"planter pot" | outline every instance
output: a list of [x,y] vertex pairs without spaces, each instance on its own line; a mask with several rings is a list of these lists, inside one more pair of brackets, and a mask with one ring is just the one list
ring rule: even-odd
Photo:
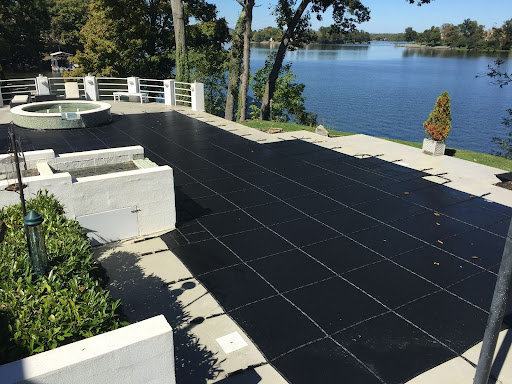
[[444,155],[446,146],[445,141],[446,140],[437,141],[430,139],[424,139],[423,142],[423,152],[434,156],[440,156]]

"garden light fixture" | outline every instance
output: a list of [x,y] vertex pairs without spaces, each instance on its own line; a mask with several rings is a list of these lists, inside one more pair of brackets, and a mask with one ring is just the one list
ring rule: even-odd
[[35,273],[39,276],[44,275],[48,264],[46,250],[44,239],[44,234],[40,225],[44,221],[43,216],[32,210],[24,217],[24,225],[26,226],[29,252],[32,265]]

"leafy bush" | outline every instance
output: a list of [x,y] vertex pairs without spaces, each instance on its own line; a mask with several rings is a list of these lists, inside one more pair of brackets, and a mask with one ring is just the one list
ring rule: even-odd
[[106,281],[93,258],[88,240],[77,222],[65,218],[62,205],[50,194],[39,192],[34,199],[27,201],[27,210],[36,210],[45,219],[42,225],[44,231],[49,263],[47,274],[41,278],[35,275],[30,264],[23,224],[21,204],[0,209],[0,218],[6,226],[5,238],[0,245],[0,341],[0,365],[12,361],[105,332],[116,329],[122,325],[118,315],[120,302],[113,300],[103,288]]
[[435,141],[446,140],[451,129],[451,110],[450,99],[448,92],[444,91],[437,99],[434,109],[430,114],[428,120],[423,123],[423,127],[425,128],[425,133]]
[[[291,63],[287,63],[280,69],[273,98],[272,107],[272,119],[281,122],[293,122],[309,126],[313,126],[317,124],[317,115],[306,111],[305,102],[306,100],[302,94],[306,86],[301,83],[295,83],[296,77],[291,70]],[[252,88],[255,95],[254,101],[260,105],[264,94],[266,82],[271,71],[275,56],[275,52],[267,59],[263,68],[255,72],[252,84]],[[258,119],[262,110],[255,104],[249,106],[251,110],[250,114],[253,119]]]

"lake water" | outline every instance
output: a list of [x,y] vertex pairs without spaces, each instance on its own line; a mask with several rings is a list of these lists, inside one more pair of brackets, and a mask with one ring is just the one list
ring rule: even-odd
[[[389,43],[350,46],[312,45],[306,49],[287,53],[286,60],[293,63],[292,70],[297,76],[297,82],[304,83],[307,109],[318,114],[318,122],[335,130],[420,142],[424,137],[422,124],[428,117],[438,96],[444,91],[448,91],[451,97],[452,111],[452,127],[447,146],[489,153],[496,147],[491,138],[497,136],[504,137],[507,131],[501,122],[508,108],[512,108],[512,84],[504,88],[491,84],[488,77],[475,78],[476,74],[484,75],[489,65],[498,57],[507,58],[502,54],[480,54],[467,52],[399,47]],[[265,59],[271,51],[269,45],[253,45],[251,64],[253,71],[263,67]],[[512,55],[505,65],[508,71],[512,71]]]

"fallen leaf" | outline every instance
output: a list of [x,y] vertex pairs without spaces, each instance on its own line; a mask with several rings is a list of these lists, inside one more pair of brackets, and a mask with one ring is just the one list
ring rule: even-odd
[[436,212],[433,214],[436,216],[440,216],[440,214]]
[[410,193],[408,192],[404,192],[404,194],[408,195]]
[[473,259],[478,259],[478,256],[472,256]]
[[440,226],[440,223],[436,222],[436,225]]
[[433,264],[437,266],[441,265],[438,263],[440,262],[434,262]]
[[436,241],[441,244],[444,244],[444,242],[440,240]]

